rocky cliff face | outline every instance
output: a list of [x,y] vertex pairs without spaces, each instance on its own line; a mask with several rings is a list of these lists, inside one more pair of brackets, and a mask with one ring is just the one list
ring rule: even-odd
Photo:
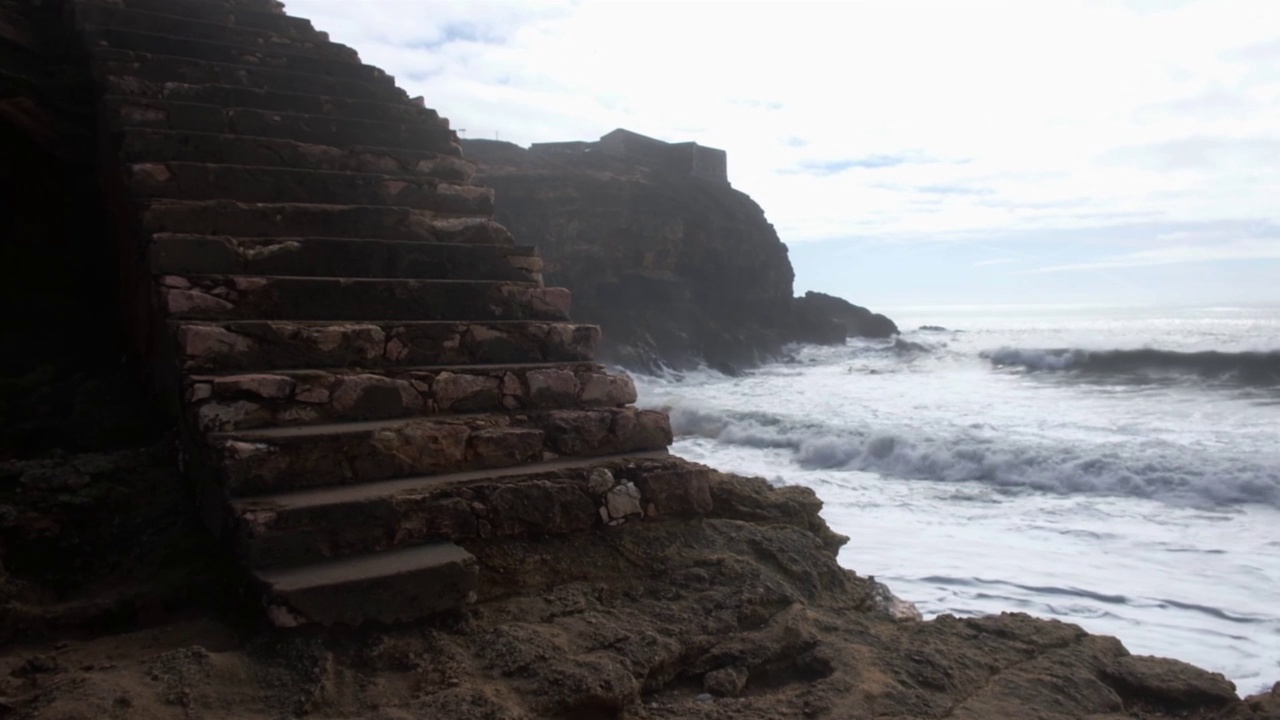
[[843,342],[847,335],[887,336],[897,330],[884,316],[855,324],[836,316],[849,310],[792,296],[794,276],[785,247],[757,202],[726,184],[646,167],[633,161],[596,152],[529,151],[507,142],[465,140],[464,153],[478,168],[477,181],[497,190],[497,218],[523,243],[536,245],[545,261],[546,283],[572,289],[575,318],[604,326],[604,358],[638,370],[652,370],[662,365],[683,369],[703,363],[729,373],[776,357],[787,342]]

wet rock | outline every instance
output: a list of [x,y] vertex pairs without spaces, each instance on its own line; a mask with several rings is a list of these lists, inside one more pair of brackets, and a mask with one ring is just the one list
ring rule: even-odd
[[888,586],[877,581],[873,577],[869,579],[873,586],[873,600],[876,611],[896,621],[918,621],[923,619],[923,615],[913,603],[903,600],[892,593]]
[[1186,708],[1191,707],[1221,707],[1238,700],[1235,685],[1219,673],[1211,673],[1181,661],[1145,656],[1130,656],[1117,659],[1105,672],[1105,676],[1123,697],[1149,705]]

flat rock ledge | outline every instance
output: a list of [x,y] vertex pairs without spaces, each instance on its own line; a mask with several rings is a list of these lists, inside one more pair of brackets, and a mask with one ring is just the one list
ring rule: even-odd
[[1015,613],[965,620],[946,615],[926,622],[881,584],[838,566],[835,552],[845,541],[818,516],[822,505],[812,491],[706,470],[708,501],[684,513],[639,516],[634,495],[618,478],[587,478],[588,487],[604,495],[603,508],[633,521],[573,534],[550,533],[463,542],[480,564],[477,601],[461,611],[414,624],[319,630],[246,630],[211,613],[147,629],[88,639],[12,647],[0,654],[0,715],[31,718],[186,717],[447,718],[451,720],[821,718],[1020,718],[1114,720],[1125,718],[1280,719],[1280,684],[1268,694],[1241,700],[1227,679],[1177,661],[1132,655],[1114,638],[1089,635],[1076,626]]

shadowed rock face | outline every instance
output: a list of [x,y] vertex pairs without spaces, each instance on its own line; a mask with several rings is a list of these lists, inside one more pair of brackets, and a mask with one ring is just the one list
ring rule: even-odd
[[605,327],[601,358],[638,370],[652,370],[662,365],[685,369],[703,363],[730,373],[777,357],[785,344],[795,342],[839,343],[851,335],[885,336],[897,331],[890,320],[849,322],[850,312],[872,313],[829,296],[832,303],[792,297],[794,275],[786,249],[758,203],[727,184],[649,168],[600,153],[529,151],[508,143],[476,140],[464,141],[464,153],[478,168],[477,181],[496,189],[496,218],[524,242],[537,245],[545,262],[544,271],[548,284],[566,286],[573,292],[576,318]]

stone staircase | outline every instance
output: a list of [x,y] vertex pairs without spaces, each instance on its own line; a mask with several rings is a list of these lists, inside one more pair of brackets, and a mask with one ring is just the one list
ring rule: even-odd
[[645,499],[643,488],[682,482],[682,464],[665,453],[672,435],[666,415],[634,408],[635,385],[591,361],[599,329],[569,322],[569,292],[543,286],[538,256],[491,219],[493,192],[468,183],[473,173],[445,120],[407,97],[387,75],[268,0],[70,0],[69,17],[86,45],[100,93],[100,119],[122,190],[137,262],[145,264],[158,368],[172,370],[171,394],[180,396],[188,471],[210,524],[244,563],[276,624],[400,621],[462,606],[484,590],[480,567],[466,545],[547,532],[588,531],[659,510],[662,498]]

